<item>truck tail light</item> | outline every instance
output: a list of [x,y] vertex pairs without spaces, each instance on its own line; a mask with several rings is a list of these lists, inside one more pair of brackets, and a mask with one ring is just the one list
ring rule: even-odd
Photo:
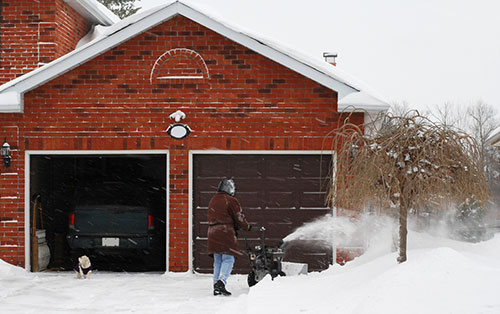
[[149,230],[153,230],[155,228],[154,223],[154,217],[152,215],[148,215],[148,228]]
[[72,212],[69,216],[69,226],[70,228],[74,228],[75,226],[75,214],[73,213]]

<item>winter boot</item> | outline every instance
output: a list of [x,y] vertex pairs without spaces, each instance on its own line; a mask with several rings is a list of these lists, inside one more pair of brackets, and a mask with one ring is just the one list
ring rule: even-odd
[[231,292],[227,291],[225,287],[225,284],[220,280],[218,280],[214,285],[214,295],[217,296],[217,295],[230,296],[231,294]]

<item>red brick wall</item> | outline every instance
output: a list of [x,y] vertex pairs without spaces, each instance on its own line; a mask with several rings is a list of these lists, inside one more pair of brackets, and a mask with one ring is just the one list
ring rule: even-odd
[[1,0],[0,46],[0,84],[7,82],[63,55],[74,49],[78,40],[86,34],[90,26],[87,21],[61,0]]
[[[148,31],[25,95],[25,114],[0,114],[0,124],[13,123],[19,126],[19,150],[101,150],[168,149],[170,153],[170,210],[170,271],[185,271],[189,268],[188,247],[188,162],[189,150],[215,149],[234,150],[322,150],[325,135],[335,127],[338,120],[336,93],[185,18],[177,17]],[[207,64],[209,78],[199,79],[169,80],[150,79],[150,75],[157,58],[173,48],[186,48],[197,52]],[[164,132],[171,122],[169,115],[179,109],[186,113],[186,119],[182,121],[190,126],[193,132],[183,140],[172,139]],[[21,173],[25,158],[23,152],[17,156],[17,172]],[[20,261],[25,257],[21,254],[16,258]],[[362,114],[357,117],[362,124]]]
[[56,6],[55,19],[57,27],[56,30],[56,41],[57,43],[55,57],[57,58],[66,54],[75,49],[76,45],[80,39],[86,35],[90,29],[90,25],[88,21],[77,13],[77,12],[62,0],[55,0]]
[[5,168],[3,161],[0,158],[0,255],[0,259],[18,266],[24,266],[24,253],[25,249],[24,240],[24,171],[22,163],[22,158],[19,153],[19,127],[11,121],[5,121],[0,113],[0,145],[4,144],[4,136],[11,146],[11,152],[12,160],[10,168]]

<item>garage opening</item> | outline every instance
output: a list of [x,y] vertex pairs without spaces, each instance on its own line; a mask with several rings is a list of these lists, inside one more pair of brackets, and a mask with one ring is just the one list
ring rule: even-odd
[[[236,196],[240,202],[249,222],[254,225],[266,227],[266,244],[276,243],[305,223],[332,213],[332,209],[325,205],[326,186],[332,159],[330,155],[313,154],[309,155],[251,155],[235,154],[231,155],[221,154],[195,154],[193,158],[193,254],[194,271],[204,273],[212,272],[212,259],[206,254],[208,225],[207,220],[207,207],[210,199],[216,191],[219,181],[225,177],[233,177],[237,186]],[[284,260],[294,262],[307,263],[310,271],[325,270],[332,262],[332,247],[309,242],[295,243],[288,247]],[[234,273],[249,273],[249,262],[245,255],[235,260]],[[258,244],[258,232],[246,233],[250,242]],[[239,236],[239,249],[245,249],[245,243],[242,236]]]
[[85,254],[90,257],[94,269],[112,271],[166,271],[166,176],[167,158],[165,154],[40,155],[34,155],[30,156],[29,190],[31,203],[30,210],[30,222],[32,227],[35,216],[37,229],[45,230],[45,237],[50,253],[47,269],[68,270],[75,268],[78,257]]

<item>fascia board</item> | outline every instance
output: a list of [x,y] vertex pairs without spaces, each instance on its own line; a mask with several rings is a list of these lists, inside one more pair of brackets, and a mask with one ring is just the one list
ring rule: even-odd
[[23,101],[23,95],[19,93],[14,91],[4,93],[0,93],[1,104],[0,105],[0,113],[22,113],[23,111],[22,105]]
[[19,104],[13,105],[0,105],[0,113],[23,113],[23,110],[22,105],[20,102]]
[[389,105],[369,105],[361,104],[357,105],[343,105],[339,104],[338,106],[338,110],[339,112],[343,111],[348,112],[375,112],[386,111],[389,109]]

